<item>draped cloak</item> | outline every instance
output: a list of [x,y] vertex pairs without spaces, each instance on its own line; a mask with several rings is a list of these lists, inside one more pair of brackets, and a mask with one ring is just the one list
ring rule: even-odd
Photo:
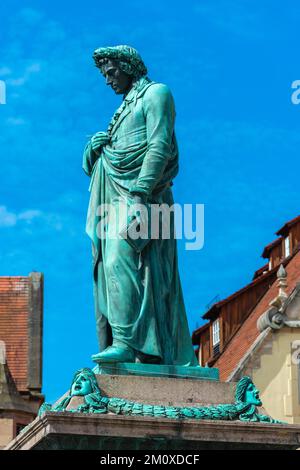
[[[100,147],[99,151],[94,152],[89,141],[84,152],[83,169],[91,178],[90,189],[90,199],[87,216],[86,231],[92,241],[93,261],[94,292],[97,332],[101,351],[114,341],[126,344],[142,354],[159,357],[162,364],[197,365],[189,332],[178,269],[176,240],[174,235],[169,239],[153,239],[139,255],[125,239],[98,238],[97,229],[101,216],[96,214],[99,204],[118,204],[120,199],[129,206],[133,201],[133,193],[144,194],[149,203],[174,205],[171,188],[172,182],[178,171],[178,151],[174,129],[175,111],[173,97],[166,85],[153,82],[146,77],[141,77],[133,86],[114,115],[108,129],[109,143]],[[174,231],[174,216],[171,212],[171,235]]]

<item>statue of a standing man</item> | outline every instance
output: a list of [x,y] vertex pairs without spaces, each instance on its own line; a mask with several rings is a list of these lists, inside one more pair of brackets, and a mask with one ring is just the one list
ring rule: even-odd
[[[175,111],[173,98],[167,86],[150,80],[147,76],[147,70],[138,52],[130,46],[97,48],[93,56],[96,64],[115,93],[123,96],[122,104],[113,117],[106,132],[97,132],[88,143],[84,152],[83,169],[91,177],[90,196],[86,230],[92,240],[93,256],[94,294],[98,337],[101,351],[92,357],[95,362],[141,362],[184,365],[197,365],[190,337],[178,270],[176,240],[174,235],[169,239],[152,239],[140,253],[123,238],[99,238],[97,234],[98,214],[97,209],[100,204],[118,204],[120,199],[128,206],[138,203],[173,205],[172,182],[178,171],[178,152],[174,129]],[[171,214],[171,234],[174,233],[174,214]]]

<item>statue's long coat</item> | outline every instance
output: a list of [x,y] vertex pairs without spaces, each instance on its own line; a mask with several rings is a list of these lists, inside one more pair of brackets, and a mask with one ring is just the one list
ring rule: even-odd
[[[174,128],[175,110],[172,96],[167,86],[152,82],[148,78],[144,77],[136,82],[113,117],[109,128],[110,142],[102,147],[98,157],[88,142],[84,153],[83,168],[91,178],[90,193],[90,202],[88,210],[86,230],[93,243],[94,277],[94,292],[98,335],[101,351],[111,343],[111,330],[114,341],[120,341],[147,355],[159,356],[164,364],[196,365],[196,358],[192,346],[187,322],[177,264],[176,238],[152,240],[139,255],[124,239],[98,238],[97,227],[101,218],[97,214],[97,206],[104,203],[117,205],[120,197],[129,206],[133,200],[132,192],[144,193],[148,197],[148,202],[172,205],[173,200],[171,188],[172,180],[178,172],[178,154]],[[172,227],[175,220],[171,217]]]

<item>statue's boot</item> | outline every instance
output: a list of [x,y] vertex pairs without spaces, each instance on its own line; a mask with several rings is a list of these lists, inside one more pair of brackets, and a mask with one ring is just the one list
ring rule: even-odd
[[135,362],[135,354],[133,349],[126,345],[120,343],[116,344],[113,343],[113,345],[108,347],[103,351],[99,353],[92,356],[92,360],[95,362],[100,363],[125,362],[129,362],[130,363]]

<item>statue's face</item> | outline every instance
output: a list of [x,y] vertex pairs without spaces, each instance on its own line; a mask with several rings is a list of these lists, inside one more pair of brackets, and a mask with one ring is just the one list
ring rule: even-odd
[[118,67],[118,63],[115,61],[109,61],[100,68],[106,80],[106,84],[111,86],[116,94],[126,94],[130,89],[132,85],[133,77],[129,75],[124,72]]
[[85,373],[80,373],[76,378],[73,383],[71,389],[71,395],[74,396],[83,396],[92,393],[92,388],[90,380]]
[[260,406],[263,404],[262,403],[259,396],[259,392],[253,383],[250,383],[246,389],[244,401],[249,404],[252,404],[256,406]]

